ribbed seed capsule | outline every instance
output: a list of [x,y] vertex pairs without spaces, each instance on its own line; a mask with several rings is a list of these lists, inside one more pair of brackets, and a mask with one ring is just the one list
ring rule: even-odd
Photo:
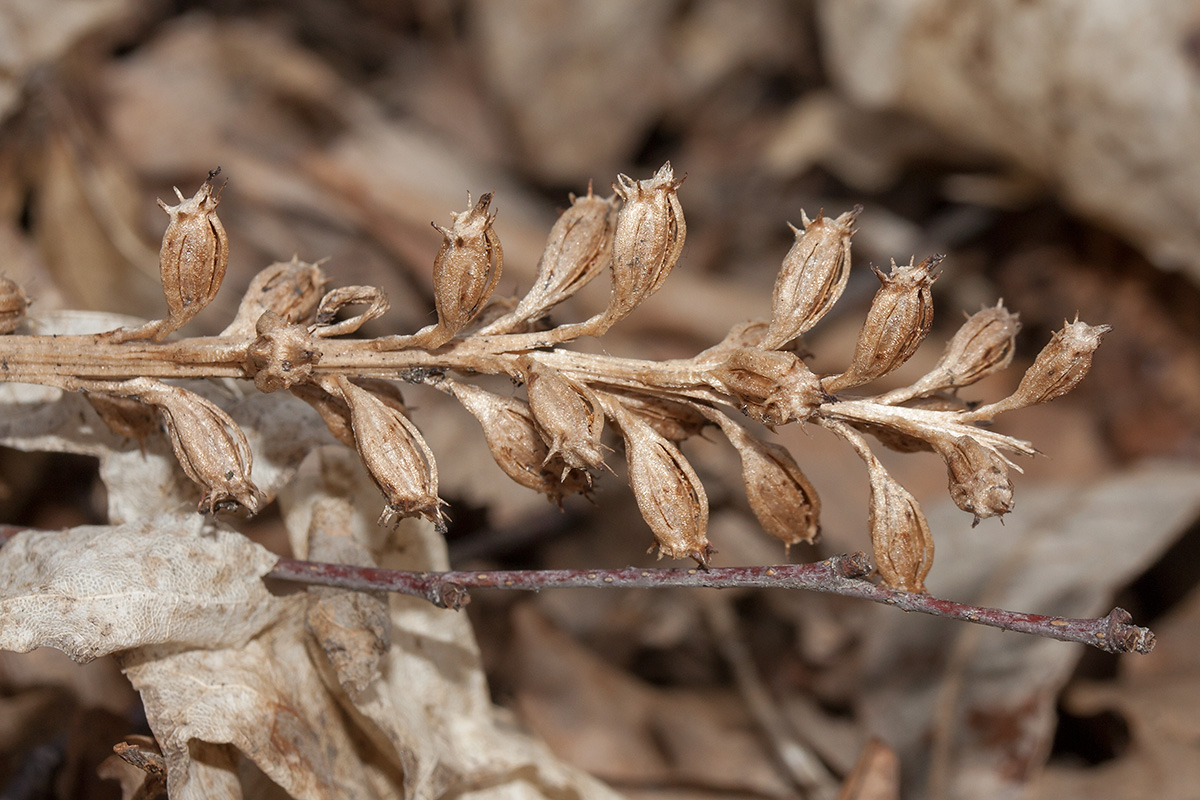
[[924,580],[933,563],[934,544],[927,521],[916,499],[898,483],[877,462],[869,466],[871,490],[869,510],[869,525],[878,572],[888,586],[902,591],[925,592]]
[[435,305],[438,318],[437,326],[422,337],[420,343],[427,347],[436,347],[446,343],[456,335],[474,318],[487,302],[501,276],[503,261],[502,247],[493,226],[495,215],[487,212],[493,194],[487,193],[482,196],[477,204],[464,212],[452,214],[453,225],[449,228],[433,225],[445,238],[434,263],[433,280]]
[[241,302],[234,320],[220,335],[232,337],[247,337],[255,335],[256,325],[264,312],[271,311],[290,323],[306,325],[312,322],[328,281],[319,265],[305,263],[294,257],[291,262],[277,262],[260,271],[252,280]]
[[916,265],[898,266],[893,262],[890,275],[874,269],[882,284],[874,298],[865,323],[860,331],[850,368],[840,375],[827,378],[823,382],[827,391],[833,393],[869,382],[889,373],[908,360],[920,345],[932,326],[933,312],[931,286],[937,276],[933,271],[944,257],[934,256]]
[[851,265],[850,244],[852,224],[863,208],[859,206],[831,220],[821,214],[812,222],[802,213],[803,231],[792,227],[796,240],[785,258],[774,288],[772,318],[769,329],[761,345],[765,349],[776,349],[811,329],[841,297],[848,280]]
[[623,317],[657,291],[678,261],[686,236],[686,223],[676,192],[683,180],[675,180],[669,161],[649,180],[635,181],[622,173],[613,187],[624,202],[618,214],[612,254],[612,289],[605,324],[610,325]]
[[710,422],[694,408],[676,402],[651,395],[629,394],[618,392],[607,392],[602,395],[609,403],[618,403],[628,412],[634,414],[647,423],[660,435],[673,442],[679,442],[699,434]]
[[744,483],[748,501],[760,524],[767,533],[782,541],[789,550],[792,544],[815,542],[819,536],[820,501],[815,489],[796,463],[786,448],[754,437],[741,426],[714,410],[712,416],[741,457]]
[[[317,411],[333,436],[348,447],[356,449],[349,406],[340,395],[333,394],[314,384],[308,383],[293,386],[289,388],[292,394],[307,403]],[[391,382],[377,379],[355,378],[351,381],[357,386],[369,392],[376,398],[399,413],[407,416],[408,412],[400,390]]]
[[591,484],[586,473],[575,472],[560,458],[552,455],[538,431],[529,404],[515,398],[504,397],[468,384],[445,380],[437,385],[450,393],[481,423],[490,452],[500,468],[518,484],[542,493],[560,504],[564,495],[588,492]]
[[13,333],[25,317],[28,300],[20,285],[8,279],[0,277],[0,335]]
[[1075,387],[1089,371],[1094,351],[1098,348],[1104,334],[1111,330],[1109,325],[1091,326],[1076,319],[1054,334],[1051,341],[1042,349],[1032,366],[1027,370],[1015,392],[1007,398],[989,406],[979,409],[977,413],[995,413],[1047,402],[1065,394]]
[[724,362],[710,371],[716,386],[737,398],[743,405],[743,411],[752,418],[770,427],[805,420],[813,414],[825,397],[819,380],[798,357],[788,352],[741,348],[731,352]]
[[1013,487],[1008,471],[1011,463],[994,450],[983,445],[968,435],[950,439],[945,437],[931,440],[935,450],[942,456],[947,466],[951,498],[959,508],[974,515],[973,525],[982,519],[1005,514],[1013,509]]
[[336,380],[336,388],[349,406],[352,430],[361,460],[385,496],[387,505],[379,520],[381,525],[394,526],[401,518],[420,515],[439,526],[443,525],[440,507],[443,503],[437,496],[438,482],[437,466],[432,452],[416,427],[405,415],[372,393],[339,376]]
[[589,184],[588,194],[582,197],[571,196],[571,206],[560,215],[550,233],[537,269],[537,275],[531,288],[514,310],[484,327],[480,333],[492,334],[505,333],[542,317],[552,308],[574,294],[611,264],[617,205],[615,197],[601,198],[594,196]]
[[603,431],[604,415],[598,397],[586,386],[565,376],[549,366],[531,360],[525,373],[527,394],[531,411],[539,432],[549,447],[547,459],[558,457],[571,469],[588,470],[604,465],[604,454],[600,439]]
[[213,403],[191,392],[149,378],[139,378],[122,383],[121,394],[154,406],[159,410],[178,462],[191,480],[208,490],[197,507],[201,513],[213,513],[235,501],[256,514],[265,498],[250,479],[253,457],[246,436],[228,414]]
[[160,200],[159,204],[171,217],[163,238],[160,253],[160,274],[168,310],[168,318],[157,325],[152,338],[160,340],[189,321],[214,299],[224,278],[228,262],[228,240],[224,229],[215,211],[221,199],[219,190],[214,193],[212,180],[220,172],[218,167],[209,177],[191,199],[185,199],[179,189],[174,189],[181,203],[173,207]]
[[606,410],[619,426],[624,437],[628,469],[628,480],[642,515],[655,537],[658,555],[676,559],[691,558],[706,568],[714,551],[708,541],[706,532],[709,513],[707,495],[695,471],[676,446],[661,436],[647,423],[625,410],[616,402],[606,402]]
[[84,397],[109,428],[119,436],[134,439],[141,443],[150,435],[159,430],[159,416],[154,407],[129,397],[105,392],[88,392]]

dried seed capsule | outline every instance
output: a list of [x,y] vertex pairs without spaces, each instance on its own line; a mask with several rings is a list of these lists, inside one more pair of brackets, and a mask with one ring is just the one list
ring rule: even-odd
[[874,298],[865,323],[860,331],[850,368],[840,375],[827,378],[823,382],[827,391],[833,393],[874,380],[894,370],[911,357],[930,330],[933,317],[931,286],[937,276],[933,271],[944,257],[935,255],[917,265],[897,266],[893,261],[891,273],[887,276],[875,268],[882,285]]
[[289,388],[306,382],[311,378],[314,366],[320,359],[320,354],[316,349],[312,338],[304,326],[288,323],[274,311],[266,311],[260,317],[256,326],[257,338],[247,349],[246,363],[247,371],[253,375],[256,388],[266,393]]
[[808,419],[826,397],[819,380],[797,356],[787,352],[742,348],[733,351],[722,364],[710,370],[715,388],[722,389],[738,399],[744,406],[743,411],[756,420],[770,427]]
[[385,496],[388,504],[380,518],[380,525],[394,526],[401,518],[421,515],[441,528],[443,524],[440,507],[444,503],[437,497],[438,477],[434,455],[416,427],[406,416],[369,391],[359,387],[340,375],[336,380],[336,387],[349,407],[352,428],[358,452],[364,465]]
[[543,316],[553,307],[574,294],[610,265],[617,207],[616,197],[602,198],[594,196],[590,184],[588,194],[582,197],[571,196],[571,206],[559,216],[548,237],[532,287],[514,310],[486,326],[480,333],[505,333]]
[[890,476],[878,463],[869,465],[871,489],[869,512],[869,525],[878,572],[889,587],[903,591],[925,592],[924,580],[933,563],[934,545],[928,524],[916,499]]
[[504,397],[470,385],[445,380],[437,385],[449,392],[481,423],[490,452],[500,468],[518,484],[542,493],[561,505],[563,496],[590,491],[591,481],[586,473],[572,471],[562,459],[552,455],[538,431],[529,404],[514,398]]
[[125,382],[123,394],[158,408],[178,461],[189,479],[208,490],[197,508],[202,513],[213,513],[235,501],[256,514],[265,498],[250,479],[253,457],[246,436],[228,414],[213,403],[191,392],[149,378],[139,378]]
[[493,228],[494,214],[488,214],[492,193],[483,195],[475,206],[464,212],[451,214],[453,225],[448,229],[433,225],[445,238],[434,263],[433,280],[435,305],[438,318],[437,325],[423,335],[420,344],[427,347],[438,347],[452,339],[474,318],[487,302],[501,276],[503,255],[499,238]]
[[603,393],[603,397],[609,401],[618,403],[627,411],[637,416],[643,421],[648,423],[660,435],[673,442],[679,442],[699,434],[710,422],[694,408],[672,401],[651,395],[639,394],[627,394],[615,391]]
[[589,470],[603,466],[604,458],[601,437],[603,431],[604,415],[598,397],[586,386],[565,376],[549,366],[531,360],[525,373],[526,385],[530,408],[539,432],[549,447],[547,460],[558,456],[570,469]]
[[814,543],[819,537],[819,521],[820,501],[815,489],[785,447],[763,441],[751,435],[741,426],[718,412],[712,411],[713,417],[741,457],[744,484],[750,506],[764,530],[784,543],[786,548],[801,542]]
[[220,190],[214,193],[212,180],[220,172],[218,167],[208,178],[192,198],[185,199],[179,189],[174,189],[181,203],[171,207],[159,199],[159,204],[171,217],[163,238],[160,253],[160,274],[169,316],[157,326],[152,338],[159,340],[181,327],[212,301],[221,285],[228,265],[228,240],[222,224],[215,213],[220,200]]
[[655,432],[649,424],[625,410],[616,402],[606,402],[606,410],[618,425],[624,438],[628,468],[628,480],[642,515],[654,534],[659,557],[678,559],[690,557],[706,568],[714,551],[708,541],[706,532],[709,513],[707,495],[695,471],[676,446]]
[[796,240],[785,258],[773,291],[773,312],[770,327],[761,346],[765,349],[776,349],[809,330],[828,312],[841,296],[848,280],[850,268],[850,242],[853,222],[863,208],[859,206],[831,221],[820,213],[814,222],[802,213],[803,230],[792,228]]
[[137,440],[140,444],[150,435],[159,429],[159,417],[154,407],[129,397],[103,392],[87,392],[84,397],[109,428],[119,436]]
[[306,325],[312,322],[328,281],[319,265],[305,263],[294,257],[291,262],[277,262],[260,271],[252,280],[241,302],[234,320],[220,335],[230,337],[249,337],[255,334],[256,325],[265,311],[272,311],[290,323]]
[[[333,436],[348,447],[356,449],[352,427],[349,406],[339,395],[332,394],[317,385],[307,383],[290,387],[291,393],[311,406],[318,412]],[[408,416],[408,412],[400,390],[391,382],[377,379],[355,378],[350,381],[357,386],[368,391],[385,404],[401,414]]]
[[1006,410],[1044,403],[1066,394],[1080,382],[1090,369],[1093,353],[1098,347],[1104,334],[1111,330],[1109,325],[1091,326],[1076,319],[1054,334],[1051,340],[1038,355],[1033,365],[1026,371],[1015,393],[994,405]]
[[6,278],[0,277],[0,335],[12,333],[24,319],[29,302],[21,287],[16,283]]
[[1013,486],[1008,473],[1010,462],[994,450],[983,445],[969,436],[942,438],[931,440],[935,450],[944,458],[948,470],[950,496],[959,508],[974,515],[973,526],[982,519],[1005,514],[1013,509]]
[[607,325],[612,325],[657,291],[678,261],[686,236],[686,224],[676,192],[683,179],[675,180],[669,161],[650,180],[635,181],[622,173],[613,187],[624,203],[618,214],[612,254],[612,289],[608,308],[605,315]]

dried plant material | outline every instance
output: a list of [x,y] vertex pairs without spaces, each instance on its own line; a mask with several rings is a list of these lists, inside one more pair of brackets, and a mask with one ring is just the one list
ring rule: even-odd
[[1023,377],[1016,391],[1007,398],[976,410],[973,416],[984,419],[1002,412],[1050,401],[1067,393],[1079,383],[1090,369],[1093,353],[1097,349],[1104,334],[1112,330],[1108,325],[1091,326],[1076,319],[1054,334],[1051,341],[1044,347]]
[[982,519],[1006,514],[1013,509],[1013,486],[1008,473],[1011,463],[994,449],[984,446],[969,436],[937,440],[933,446],[946,462],[949,475],[950,497],[958,507],[974,515],[973,525]]
[[123,800],[156,800],[167,795],[167,773],[166,762],[152,737],[132,735],[113,746],[114,754],[105,759],[97,768],[97,774],[100,778],[118,781],[121,786]]
[[900,800],[901,795],[900,776],[900,764],[895,752],[887,745],[874,737],[864,747],[854,768],[843,784],[836,800]]
[[613,392],[607,392],[610,401],[619,403],[623,409],[634,414],[647,423],[660,435],[673,442],[681,442],[698,434],[711,423],[702,413],[692,406],[650,395],[642,395]]
[[604,414],[599,398],[585,385],[564,376],[552,368],[531,359],[526,381],[530,410],[539,432],[549,448],[546,462],[557,457],[570,469],[587,471],[597,469],[605,463],[602,442]]
[[154,407],[133,398],[102,392],[90,392],[84,396],[86,400],[111,430],[118,435],[143,443],[147,437],[159,430],[159,416]]
[[[313,336],[330,337],[354,333],[364,324],[383,315],[389,309],[390,304],[385,294],[378,287],[368,286],[347,286],[336,288],[323,296],[318,306],[315,323],[312,327]],[[339,322],[334,322],[339,312],[346,306],[365,304],[369,307],[361,313]]]
[[931,286],[937,276],[933,271],[944,257],[934,256],[915,265],[899,266],[893,261],[890,274],[886,275],[878,269],[874,270],[882,285],[874,298],[866,320],[860,332],[849,369],[840,375],[824,379],[824,385],[828,392],[834,393],[872,381],[891,372],[908,360],[931,330],[933,315]]
[[817,542],[820,532],[819,521],[820,501],[815,489],[785,447],[763,441],[751,435],[742,427],[717,412],[712,412],[710,418],[716,422],[741,457],[743,478],[748,501],[763,530],[783,542],[787,553],[793,544]]
[[715,550],[707,540],[708,504],[707,495],[695,471],[676,446],[658,434],[650,424],[622,408],[618,401],[607,401],[605,405],[606,411],[619,427],[624,438],[628,468],[628,481],[643,517],[654,533],[658,555],[676,559],[690,557],[702,566],[706,566]]
[[319,266],[300,261],[296,256],[289,262],[276,262],[255,275],[243,296],[234,319],[220,335],[227,337],[245,337],[254,334],[258,322],[265,312],[270,311],[292,324],[306,325],[313,322],[329,281]]
[[0,276],[0,335],[12,333],[21,323],[24,318],[29,302],[22,288],[16,282]]
[[574,472],[561,458],[553,456],[539,431],[529,404],[514,398],[506,398],[467,384],[444,380],[438,386],[449,392],[479,421],[493,459],[508,476],[521,485],[544,494],[550,499],[560,504],[565,495],[589,492],[591,479],[586,473]]
[[890,476],[882,467],[876,464],[869,468],[871,491],[868,522],[878,571],[886,584],[901,591],[926,592],[924,581],[932,565],[934,546],[930,528],[919,505],[913,496]]
[[776,426],[809,419],[827,396],[823,390],[820,381],[797,356],[791,353],[750,348],[741,348],[731,352],[722,365],[711,370],[713,380],[736,399],[744,412],[754,419],[768,426]]
[[360,388],[345,378],[338,377],[335,387],[349,407],[354,438],[361,459],[387,500],[387,505],[380,518],[380,524],[395,525],[401,518],[419,515],[437,524],[441,523],[441,500],[437,496],[437,469],[434,455],[415,426],[406,416],[367,390]]
[[561,214],[550,232],[544,251],[538,263],[537,275],[531,288],[513,310],[483,328],[480,333],[506,333],[524,324],[535,321],[546,314],[550,309],[572,296],[610,265],[618,204],[615,197],[603,198],[595,197],[589,184],[588,193],[581,197],[571,196],[571,206]]
[[62,532],[22,533],[0,548],[0,570],[5,576],[0,596],[0,648],[22,652],[45,646],[55,647],[81,663],[121,650],[168,642],[199,647],[239,647],[277,616],[280,607],[259,579],[273,567],[277,557],[238,535],[218,530],[198,536],[203,519],[194,515],[149,517],[123,526],[86,526]]
[[613,188],[624,203],[618,213],[612,253],[612,283],[610,300],[600,332],[622,318],[656,292],[676,265],[686,238],[686,222],[676,193],[684,179],[676,180],[668,161],[648,180],[636,181],[622,174]]
[[229,248],[226,232],[216,213],[220,198],[220,190],[214,191],[212,180],[221,170],[217,167],[191,199],[186,197],[176,188],[179,205],[170,206],[160,199],[158,204],[171,218],[163,238],[160,253],[160,274],[168,311],[168,318],[131,330],[114,331],[110,336],[113,342],[144,338],[159,341],[186,324],[214,299],[223,281],[228,264]]
[[773,291],[773,310],[770,325],[761,345],[765,349],[777,349],[811,329],[839,300],[848,280],[851,263],[850,244],[853,223],[862,210],[860,206],[831,220],[820,214],[813,222],[802,212],[802,231],[793,227],[795,242],[785,257]]
[[256,388],[265,393],[294,388],[311,380],[314,367],[319,358],[311,337],[303,326],[289,323],[274,311],[266,311],[259,317],[255,330],[256,337],[246,350],[247,369],[252,372]]

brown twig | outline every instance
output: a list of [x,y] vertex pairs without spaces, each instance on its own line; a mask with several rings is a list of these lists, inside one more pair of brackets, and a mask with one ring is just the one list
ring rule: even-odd
[[[1102,618],[1075,618],[1023,613],[971,605],[919,593],[892,590],[866,580],[872,571],[865,553],[857,553],[799,565],[679,569],[639,568],[585,570],[517,570],[432,572],[394,570],[280,558],[267,577],[312,585],[330,586],[362,591],[390,591],[420,597],[440,607],[459,610],[469,602],[467,590],[481,588],[533,591],[555,588],[750,588],[801,589],[861,598],[907,611],[955,619],[1061,641],[1084,643],[1111,653],[1151,653],[1156,638],[1149,629],[1133,625],[1130,613],[1118,607]],[[27,528],[0,524],[0,546]]]

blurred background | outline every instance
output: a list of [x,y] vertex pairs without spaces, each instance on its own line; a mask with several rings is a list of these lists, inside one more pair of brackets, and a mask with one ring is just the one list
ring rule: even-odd
[[[393,308],[371,333],[411,332],[431,320],[430,268],[441,239],[430,227],[492,190],[506,266],[498,294],[527,290],[548,229],[572,192],[607,192],[619,171],[644,179],[668,159],[680,175],[689,235],[682,262],[660,293],[604,338],[607,352],[644,358],[685,357],[720,340],[733,324],[769,314],[772,285],[802,212],[837,214],[863,204],[846,297],[803,343],[816,370],[841,371],[878,282],[867,266],[946,252],[931,340],[890,385],[922,375],[964,315],[1001,298],[1023,321],[1014,368],[969,390],[972,401],[1003,397],[1065,317],[1113,325],[1088,378],[1068,398],[1000,420],[998,430],[1031,440],[1047,456],[1023,463],[1014,514],[978,526],[947,503],[944,468],[934,456],[881,454],[891,471],[924,502],[940,546],[929,589],[960,600],[1068,616],[1102,615],[1117,602],[1160,635],[1155,655],[1116,657],[822,597],[772,592],[549,593],[535,598],[479,594],[471,608],[496,698],[561,755],[635,798],[974,797],[1190,797],[1200,783],[1200,593],[1200,289],[1200,6],[1188,1],[946,0],[633,0],[275,1],[6,0],[0,7],[0,272],[25,286],[36,312],[75,307],[161,317],[157,251],[166,217],[153,200],[191,193],[218,164],[229,181],[220,206],[232,253],[224,290],[184,333],[215,333],[226,325],[252,275],[274,260],[321,260],[335,283],[383,286]],[[596,501],[557,510],[502,477],[466,414],[432,394],[414,394],[415,416],[440,459],[444,496],[452,503],[451,557],[456,567],[605,567],[648,563],[649,534],[619,479],[601,479]],[[45,741],[64,742],[44,793],[2,796],[117,797],[89,767],[136,699],[111,688],[112,665],[94,671],[2,654],[0,704],[40,691],[45,729],[0,727],[0,774],[13,788]],[[0,518],[46,528],[103,519],[94,467],[85,459],[0,452]],[[823,541],[789,556],[799,562],[866,548],[866,479],[858,459],[822,431],[779,432],[823,496]],[[777,563],[785,556],[747,514],[736,456],[718,442],[697,441],[688,453],[709,486],[718,565]],[[603,279],[561,312],[563,320],[604,306]],[[252,531],[270,545],[282,541],[269,512]],[[842,783],[857,765],[870,784]]]

